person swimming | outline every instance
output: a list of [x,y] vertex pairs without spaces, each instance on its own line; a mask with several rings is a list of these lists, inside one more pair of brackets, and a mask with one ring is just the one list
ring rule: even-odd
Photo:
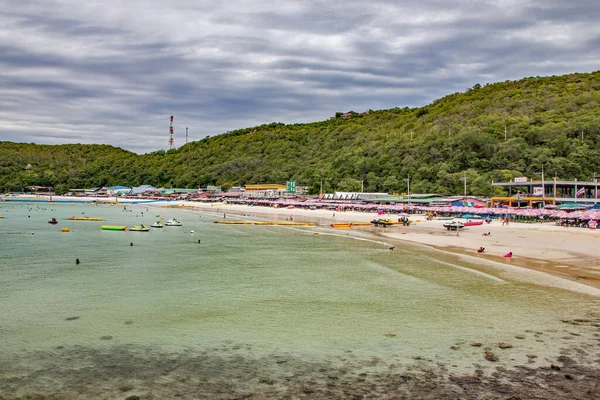
[[508,258],[512,257],[513,253],[511,252],[508,253],[503,256],[507,258]]

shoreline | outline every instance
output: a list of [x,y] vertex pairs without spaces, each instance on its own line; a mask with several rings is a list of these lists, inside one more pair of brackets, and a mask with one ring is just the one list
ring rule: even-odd
[[[364,226],[349,229],[359,235],[384,239],[398,248],[408,244],[416,248],[420,246],[437,253],[461,258],[477,269],[485,268],[482,264],[492,267],[501,277],[513,280],[508,269],[523,269],[546,274],[588,287],[594,290],[580,290],[600,297],[600,254],[597,250],[599,231],[582,228],[565,228],[549,223],[534,223],[530,224],[513,222],[505,225],[495,219],[489,224],[467,227],[459,232],[446,230],[443,226],[444,220],[427,220],[425,214],[413,214],[408,217],[412,222],[410,226],[396,225],[387,228]],[[397,221],[397,214],[379,216],[376,212],[314,210],[298,208],[280,208],[220,203],[203,203],[187,201],[154,201],[141,203],[133,199],[126,199],[118,204],[168,208],[175,208],[214,213],[216,219],[222,219],[218,214],[229,214],[229,218],[273,220],[289,220],[313,223],[320,228],[336,232],[349,230],[329,228],[330,223],[345,223],[368,222],[375,218],[389,218]],[[68,200],[88,202],[95,198],[75,198],[52,196],[56,200]],[[17,196],[20,201],[48,199],[48,196]],[[509,252],[514,254],[510,259],[502,256]],[[479,247],[485,247],[484,253],[476,253]],[[481,236],[489,231],[490,236]]]
[[[414,214],[409,217],[414,222],[409,226],[395,225],[389,228],[357,227],[350,229],[364,235],[384,240],[398,247],[408,244],[412,247],[423,247],[439,254],[443,253],[463,259],[471,259],[467,262],[475,267],[475,262],[485,264],[500,272],[503,277],[515,281],[510,275],[510,270],[522,269],[570,281],[573,285],[553,284],[547,281],[545,285],[571,290],[568,286],[578,286],[577,291],[600,297],[600,255],[596,252],[597,232],[582,228],[564,228],[547,223],[529,224],[512,223],[506,227],[497,221],[479,226],[469,227],[460,231],[458,237],[455,231],[448,231],[442,226],[445,221],[441,220],[427,221],[424,214]],[[375,218],[388,216],[379,216],[375,213],[348,211],[335,213],[323,210],[288,209],[253,206],[220,204],[216,205],[190,202],[180,202],[162,207],[184,208],[218,214],[224,212],[228,217],[276,220],[285,220],[292,217],[295,222],[313,222],[317,226],[336,232],[349,230],[329,228],[330,223],[368,222]],[[514,253],[513,258],[504,258],[503,255],[510,251]],[[485,252],[479,255],[476,251],[480,246],[485,248]],[[527,281],[533,283],[539,281],[530,277]],[[481,236],[485,232],[490,232],[491,236]],[[390,219],[397,219],[397,215],[391,215]],[[158,203],[151,206],[162,206]]]

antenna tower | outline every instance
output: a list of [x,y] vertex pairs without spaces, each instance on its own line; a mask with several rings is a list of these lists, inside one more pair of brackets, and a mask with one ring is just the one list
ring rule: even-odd
[[170,135],[169,144],[169,149],[172,149],[173,147],[174,140],[173,139],[174,129],[173,125],[174,117],[172,116],[170,116],[170,127],[169,131]]
[[187,145],[188,141],[188,127],[186,127],[186,142],[185,142]]

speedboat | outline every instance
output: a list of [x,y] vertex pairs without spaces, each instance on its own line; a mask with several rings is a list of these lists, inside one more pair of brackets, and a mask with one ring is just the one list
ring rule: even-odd
[[443,226],[448,230],[457,230],[461,228],[464,228],[465,225],[462,222],[458,221],[451,221],[453,222],[444,223]]
[[169,219],[165,224],[165,226],[182,226],[182,223],[176,219],[174,217],[173,219]]
[[50,224],[56,224],[59,222],[55,219],[57,218],[53,218],[47,222]]
[[470,220],[466,222],[465,221],[464,226],[474,226],[483,225],[484,220],[483,222],[483,220],[472,221]]
[[134,226],[131,228],[129,228],[129,231],[135,231],[146,232],[150,230],[147,226],[143,225],[139,225],[141,226]]
[[151,226],[151,227],[156,228],[163,228],[164,225],[163,225],[161,221],[158,221],[154,223]]
[[371,225],[372,224],[376,226],[381,226],[386,227],[394,224],[393,223],[391,220],[387,219],[375,219],[371,221]]

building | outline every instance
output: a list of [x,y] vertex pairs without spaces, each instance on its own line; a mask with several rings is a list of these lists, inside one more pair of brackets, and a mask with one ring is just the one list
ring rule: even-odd
[[270,199],[274,199],[285,196],[287,189],[286,185],[274,184],[252,184],[245,186],[244,197],[251,198]]
[[120,186],[112,186],[107,188],[107,195],[112,197],[113,196],[117,196],[126,195],[131,192],[131,188],[130,187]]
[[555,178],[551,180],[535,181],[525,177],[521,177],[507,182],[492,182],[492,188],[497,187],[505,188],[508,192],[508,196],[493,196],[491,199],[493,206],[520,206],[541,207],[547,204],[580,203],[590,205],[594,205],[598,203],[599,194],[597,181],[559,180]]
[[131,188],[131,191],[127,194],[130,196],[136,196],[140,197],[143,196],[160,195],[160,191],[156,188],[150,185],[141,185],[143,186],[135,187]]
[[45,193],[52,192],[52,187],[40,186],[28,186],[26,189],[27,192],[32,193]]
[[325,194],[322,198],[323,200],[338,201],[354,201],[358,202],[363,201],[378,201],[378,199],[390,197],[388,193],[374,193],[352,192],[336,192],[332,194]]

